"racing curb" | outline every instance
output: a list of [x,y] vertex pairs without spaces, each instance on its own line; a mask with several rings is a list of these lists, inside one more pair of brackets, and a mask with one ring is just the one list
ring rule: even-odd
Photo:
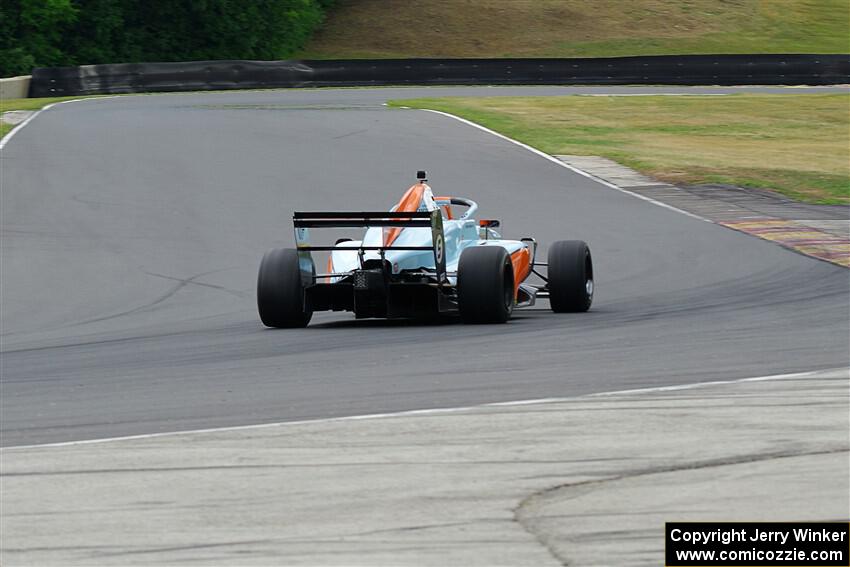
[[625,190],[648,196],[699,216],[719,225],[773,242],[799,253],[845,267],[850,267],[850,223],[847,219],[849,210],[842,207],[821,207],[796,203],[762,192],[726,186],[701,186],[690,190],[653,179],[611,160],[594,156],[555,155],[557,159]]

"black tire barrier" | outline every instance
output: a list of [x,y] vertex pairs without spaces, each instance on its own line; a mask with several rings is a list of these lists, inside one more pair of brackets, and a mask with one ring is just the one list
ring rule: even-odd
[[557,59],[428,59],[233,61],[214,61],[88,65],[76,67],[38,68],[33,71],[29,97],[99,94],[302,87],[417,85],[634,85],[644,84],[689,85],[829,85],[850,83],[850,55],[783,54],[779,55],[703,55]]

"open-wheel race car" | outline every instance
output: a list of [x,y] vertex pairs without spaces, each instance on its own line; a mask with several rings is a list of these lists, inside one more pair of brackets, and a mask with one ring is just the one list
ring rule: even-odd
[[[357,318],[427,318],[443,314],[458,314],[466,323],[505,323],[514,309],[533,306],[538,298],[548,298],[553,312],[581,312],[589,310],[593,297],[593,268],[590,250],[585,242],[576,240],[556,241],[550,246],[546,263],[536,261],[537,242],[532,238],[504,240],[497,231],[499,220],[475,220],[478,203],[462,197],[434,197],[423,170],[417,173],[418,180],[389,212],[294,212],[296,248],[271,249],[262,259],[258,277],[257,298],[259,315],[266,327],[306,327],[315,311],[352,311]],[[366,228],[360,240],[340,239],[332,246],[310,245],[310,228]],[[317,272],[312,252],[329,252],[326,272]],[[527,280],[534,273],[543,283],[529,284]],[[457,217],[455,208],[465,208]],[[536,270],[545,266],[545,275]]]

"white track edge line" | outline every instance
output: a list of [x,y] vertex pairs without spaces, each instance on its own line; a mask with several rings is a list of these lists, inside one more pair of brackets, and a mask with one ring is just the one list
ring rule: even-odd
[[53,103],[47,105],[36,111],[23,121],[16,126],[4,136],[0,140],[0,151],[4,148],[7,143],[11,140],[13,136],[21,130],[41,113],[53,107],[57,103]]
[[483,131],[523,148],[549,161],[605,186],[636,198],[646,201],[655,205],[687,216],[705,222],[717,224],[708,219],[643,195],[625,189],[560,160],[555,157],[524,143],[469,120],[460,117],[446,112],[429,109],[418,109],[426,112],[430,112],[448,117]]
[[847,371],[850,379],[850,368],[833,368],[803,372],[753,377],[723,381],[700,382],[691,384],[664,386],[604,392],[567,397],[558,397],[499,402],[449,408],[437,408],[325,418],[247,425],[164,432],[73,441],[40,444],[0,447],[0,453],[7,451],[95,444],[122,441],[150,439],[173,436],[253,430],[289,426],[391,418],[446,414],[493,408],[557,403],[609,396],[688,390],[720,385],[800,378],[804,378],[815,374]]
[[1,151],[17,132],[22,129],[40,114],[58,105],[60,105],[75,102],[81,102],[91,100],[101,100],[118,98],[122,95],[114,95],[112,96],[97,96],[89,98],[69,99],[71,100],[61,101],[49,104],[36,111],[21,123],[17,125],[4,136],[0,140],[0,149]]
[[[714,381],[675,386],[667,386],[606,392],[566,398],[547,398],[511,401],[450,408],[436,408],[307,420],[177,431],[65,442],[5,447],[0,447],[0,451],[49,447],[59,447],[171,436],[267,428],[288,425],[296,425],[372,419],[458,412],[489,407],[505,407],[562,402],[580,398],[693,389],[707,386],[804,377],[821,371],[811,371],[800,373],[773,375],[725,381]],[[418,109],[451,118],[500,138],[525,149],[549,161],[610,188],[695,219],[714,224],[713,221],[648,197],[629,191],[577,168],[533,147],[476,123],[446,112],[429,109]],[[68,100],[50,104],[40,109],[14,128],[0,140],[0,150],[4,147],[16,132],[24,127],[38,115],[59,104],[118,97],[113,96]]]

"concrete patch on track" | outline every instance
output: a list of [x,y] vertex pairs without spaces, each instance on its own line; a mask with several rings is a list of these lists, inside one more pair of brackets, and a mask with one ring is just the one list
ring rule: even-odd
[[241,564],[460,565],[659,564],[663,555],[663,521],[671,520],[822,520],[848,517],[848,371],[844,369],[753,380],[587,396],[540,403],[478,407],[459,411],[400,415],[154,436],[94,443],[2,449],[0,465],[4,497],[1,560],[3,565]]
[[555,155],[555,157],[568,165],[622,189],[651,199],[735,230],[777,243],[782,246],[812,257],[846,267],[850,267],[850,233],[848,233],[850,208],[843,206],[823,206],[800,204],[767,192],[720,185],[707,185],[691,187],[680,187],[653,179],[611,160],[596,156]]

